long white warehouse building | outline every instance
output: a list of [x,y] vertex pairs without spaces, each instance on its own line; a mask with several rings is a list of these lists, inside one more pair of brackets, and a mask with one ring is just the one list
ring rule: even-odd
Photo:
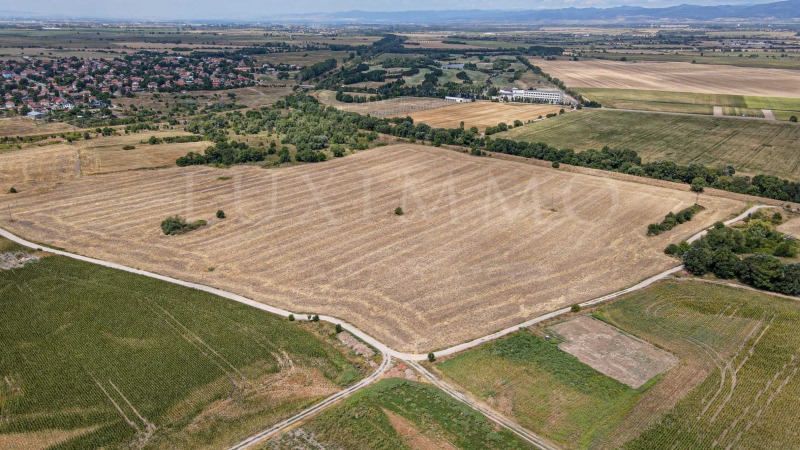
[[515,88],[511,89],[503,89],[499,90],[499,97],[509,97],[511,100],[528,99],[543,101],[556,104],[562,103],[564,99],[564,95],[562,91],[558,90],[529,90]]

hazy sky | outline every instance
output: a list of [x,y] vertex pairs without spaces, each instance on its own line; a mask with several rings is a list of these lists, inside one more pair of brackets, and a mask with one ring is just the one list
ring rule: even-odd
[[376,11],[467,9],[529,9],[596,6],[601,7],[628,5],[655,7],[683,4],[744,4],[765,3],[776,0],[584,0],[404,0],[240,0],[36,0],[32,1],[0,0],[0,14],[17,13],[30,13],[57,16],[82,17],[94,17],[172,19],[205,19],[224,18],[255,19],[297,13],[346,11],[353,10]]

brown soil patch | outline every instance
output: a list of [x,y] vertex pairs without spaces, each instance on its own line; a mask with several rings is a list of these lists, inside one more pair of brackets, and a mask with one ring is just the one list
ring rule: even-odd
[[463,121],[467,129],[473,126],[483,129],[496,125],[502,121],[511,126],[516,119],[524,122],[537,119],[551,113],[557,113],[564,107],[559,105],[552,105],[492,102],[481,101],[468,103],[455,103],[439,108],[409,113],[416,123],[425,123],[435,128],[456,128]]
[[693,64],[681,62],[629,62],[594,60],[568,61],[563,60],[549,61],[534,58],[531,62],[549,74],[561,80],[570,87],[633,89],[724,94],[752,96],[785,97],[800,98],[800,71],[784,69],[773,69],[742,67],[727,65]]
[[[43,196],[28,192],[0,196],[0,212],[10,208],[15,222],[0,216],[2,226],[30,239],[78,251],[83,254],[225,289],[278,307],[338,316],[399,350],[427,352],[468,340],[561,307],[622,289],[677,264],[662,249],[742,209],[743,203],[709,196],[702,201],[706,209],[693,220],[657,237],[646,237],[646,225],[694,203],[695,193],[573,173],[417,145],[392,145],[321,163],[270,171],[245,165],[228,169],[192,167],[104,174],[70,180]],[[190,219],[208,219],[208,226],[180,236],[163,236],[158,224],[176,212]],[[221,207],[229,217],[220,221],[213,216]],[[399,217],[392,212],[401,205],[406,215]]]
[[22,268],[29,263],[40,260],[38,257],[25,252],[4,252],[0,254],[0,270],[6,270]]
[[555,325],[550,328],[566,340],[558,345],[559,349],[572,355],[599,372],[604,374],[634,388],[638,388],[654,377],[669,370],[678,363],[679,359],[665,351],[659,349],[651,344],[623,333],[617,328],[587,316],[581,316]]
[[778,226],[778,230],[786,234],[788,234],[797,238],[800,238],[800,216],[793,216],[788,220],[784,223]]
[[368,359],[375,355],[375,352],[367,345],[353,336],[353,335],[345,331],[343,331],[337,334],[337,338],[344,344],[351,349],[357,354],[367,359]]
[[79,429],[69,430],[52,429],[21,433],[0,434],[0,448],[7,450],[30,450],[45,449],[85,434],[90,433],[101,426],[96,426]]
[[415,424],[395,413],[386,409],[383,409],[384,414],[386,415],[393,428],[402,436],[409,448],[423,450],[435,450],[439,449],[456,450],[457,448],[448,442],[441,439],[435,439],[422,433]]

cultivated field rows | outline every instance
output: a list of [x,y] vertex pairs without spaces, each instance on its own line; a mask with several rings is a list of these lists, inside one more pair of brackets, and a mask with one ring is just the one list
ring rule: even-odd
[[[344,319],[399,351],[425,352],[484,335],[542,313],[618,290],[677,264],[661,252],[667,244],[685,238],[741,209],[742,203],[714,196],[701,199],[706,210],[694,220],[658,237],[645,236],[646,225],[695,202],[694,193],[566,172],[414,145],[394,145],[319,164],[271,170],[248,167],[225,169],[201,167],[119,172],[70,180],[44,196],[28,193],[0,197],[0,208],[13,216],[13,223],[4,213],[0,220],[5,228],[24,237],[73,250],[86,255],[218,287],[285,309],[328,314]],[[178,213],[190,220],[206,219],[210,225],[185,235],[165,237],[158,226],[165,217]],[[225,209],[228,219],[213,219],[216,209]],[[404,207],[404,217],[392,214],[396,206]]]
[[438,108],[419,111],[410,113],[409,116],[413,118],[416,123],[425,123],[435,128],[457,128],[462,121],[467,128],[474,126],[484,129],[502,122],[512,125],[515,120],[520,120],[524,122],[557,113],[564,107],[560,105],[511,103],[498,103],[482,101],[467,103],[457,103]]
[[784,69],[767,69],[705,64],[697,65],[681,62],[628,62],[593,60],[571,61],[547,61],[534,58],[533,63],[541,67],[543,71],[561,80],[569,87],[635,89],[684,92],[710,93],[755,96],[782,97],[800,98],[800,71]]
[[[52,183],[75,178],[85,175],[169,166],[174,165],[176,159],[190,151],[201,152],[212,143],[206,141],[150,145],[141,141],[146,141],[152,136],[159,138],[187,135],[184,131],[151,131],[141,133],[98,138],[90,140],[81,140],[70,143],[57,143],[40,147],[36,146],[6,152],[0,155],[0,185],[5,190],[12,186],[20,190],[24,188],[44,189],[52,187]],[[127,144],[136,148],[129,150],[122,150]]]

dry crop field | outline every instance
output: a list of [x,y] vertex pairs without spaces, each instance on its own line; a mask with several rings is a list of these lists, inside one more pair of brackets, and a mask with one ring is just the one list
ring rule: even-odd
[[[707,209],[691,221],[657,237],[646,237],[646,225],[695,202],[695,193],[567,172],[417,145],[401,144],[362,152],[323,163],[270,170],[245,165],[226,169],[199,166],[103,174],[66,181],[44,196],[29,192],[0,195],[0,211],[11,211],[14,221],[0,214],[1,225],[27,238],[108,260],[233,291],[262,302],[301,312],[325,313],[347,320],[398,350],[425,352],[462,342],[514,324],[541,313],[621,289],[678,263],[661,252],[668,243],[679,241],[743,208],[740,202],[705,195],[700,201]],[[182,236],[163,236],[159,222],[173,214],[208,220],[208,225]],[[228,219],[213,218],[216,210],[223,209]],[[392,213],[398,205],[406,210],[402,217]]]
[[450,105],[453,103],[441,99],[435,98],[413,97],[402,97],[386,100],[364,103],[346,103],[337,101],[335,97],[335,92],[331,91],[320,91],[317,97],[323,104],[335,107],[340,110],[359,113],[364,115],[368,114],[377,117],[387,117],[404,116],[413,112]]
[[[19,190],[32,188],[36,190],[52,188],[52,183],[75,178],[84,175],[161,167],[174,165],[176,159],[190,151],[201,152],[212,143],[206,141],[150,145],[145,143],[151,135],[160,138],[189,134],[182,131],[150,131],[141,133],[97,138],[89,140],[82,140],[71,143],[56,143],[44,146],[36,146],[5,152],[0,157],[0,189],[5,192],[12,186]],[[133,150],[122,150],[125,145],[135,146]]]
[[474,126],[483,129],[504,122],[510,125],[516,120],[520,120],[524,122],[537,119],[551,113],[558,113],[564,106],[556,105],[486,102],[482,101],[467,103],[453,103],[443,107],[414,112],[408,115],[417,123],[425,123],[435,128],[457,128],[462,120],[467,128]]
[[75,128],[68,124],[61,122],[54,123],[37,120],[33,120],[26,117],[16,117],[12,118],[0,119],[0,136],[6,136],[10,137],[36,135],[66,132],[72,131]]
[[627,62],[594,60],[568,61],[563,60],[549,61],[534,58],[533,63],[552,76],[558,78],[571,88],[607,88],[726,94],[750,96],[785,97],[800,98],[800,71],[783,69],[767,69],[704,64],[700,65],[681,62]]

